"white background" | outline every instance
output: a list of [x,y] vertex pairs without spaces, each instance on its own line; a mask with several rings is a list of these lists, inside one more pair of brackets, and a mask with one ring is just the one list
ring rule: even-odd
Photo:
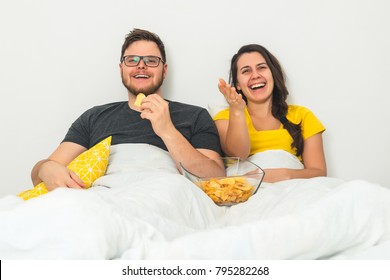
[[309,107],[327,128],[324,136],[329,175],[347,180],[362,179],[389,186],[390,141],[388,108],[389,104],[390,46],[389,30],[390,22],[390,3],[386,0],[299,0],[295,1],[285,0],[216,0],[212,1],[156,0],[133,1],[129,0],[104,1],[100,0],[0,0],[0,112],[1,128],[0,195],[13,194],[31,187],[30,172],[33,165],[39,160],[47,157],[60,143],[72,122],[85,110],[95,105],[127,99],[127,93],[121,83],[118,64],[124,36],[134,27],[147,29],[160,35],[166,46],[169,71],[164,87],[165,98],[207,107],[210,104],[224,104],[217,87],[218,77],[227,79],[231,56],[244,44],[255,43],[264,45],[280,60],[287,74],[290,93],[289,103]]

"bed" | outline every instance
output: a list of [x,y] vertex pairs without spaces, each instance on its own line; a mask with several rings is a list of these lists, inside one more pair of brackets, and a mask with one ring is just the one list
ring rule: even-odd
[[[168,153],[156,147],[143,144],[112,145],[106,174],[95,181],[89,190],[59,188],[47,194],[26,201],[15,195],[10,195],[0,199],[0,259],[155,259],[257,259],[269,260],[296,259],[390,259],[390,189],[362,180],[343,181],[335,178],[323,177],[282,181],[277,183],[262,183],[259,191],[246,202],[230,207],[219,207],[195,185],[179,173]],[[296,158],[282,151],[271,151],[255,155],[250,159],[263,168],[280,167],[300,168],[300,163]]]

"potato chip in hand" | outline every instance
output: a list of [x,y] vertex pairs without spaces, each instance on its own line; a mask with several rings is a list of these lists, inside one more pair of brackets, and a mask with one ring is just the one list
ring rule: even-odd
[[142,100],[146,97],[145,94],[141,93],[139,93],[136,97],[136,99],[134,103],[135,106],[140,107]]

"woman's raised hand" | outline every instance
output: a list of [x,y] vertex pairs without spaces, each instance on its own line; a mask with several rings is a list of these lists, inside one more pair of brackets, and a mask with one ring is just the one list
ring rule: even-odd
[[237,93],[236,88],[228,84],[224,79],[220,78],[219,81],[218,86],[219,90],[224,96],[230,107],[239,109],[243,109],[245,106],[245,102],[243,99],[241,94]]

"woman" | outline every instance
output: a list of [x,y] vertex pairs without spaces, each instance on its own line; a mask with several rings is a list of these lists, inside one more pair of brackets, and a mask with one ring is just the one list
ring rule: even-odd
[[266,169],[264,182],[273,182],[296,178],[308,178],[327,175],[326,164],[321,133],[326,129],[311,111],[302,106],[288,105],[286,101],[288,93],[285,83],[285,75],[277,59],[266,49],[258,44],[244,45],[232,58],[229,78],[231,85],[220,79],[218,86],[228,103],[230,107],[215,115],[214,119],[220,135],[222,147],[226,155],[239,157],[245,159],[257,153],[269,150],[284,150],[298,157],[303,164],[303,169],[280,168]]

